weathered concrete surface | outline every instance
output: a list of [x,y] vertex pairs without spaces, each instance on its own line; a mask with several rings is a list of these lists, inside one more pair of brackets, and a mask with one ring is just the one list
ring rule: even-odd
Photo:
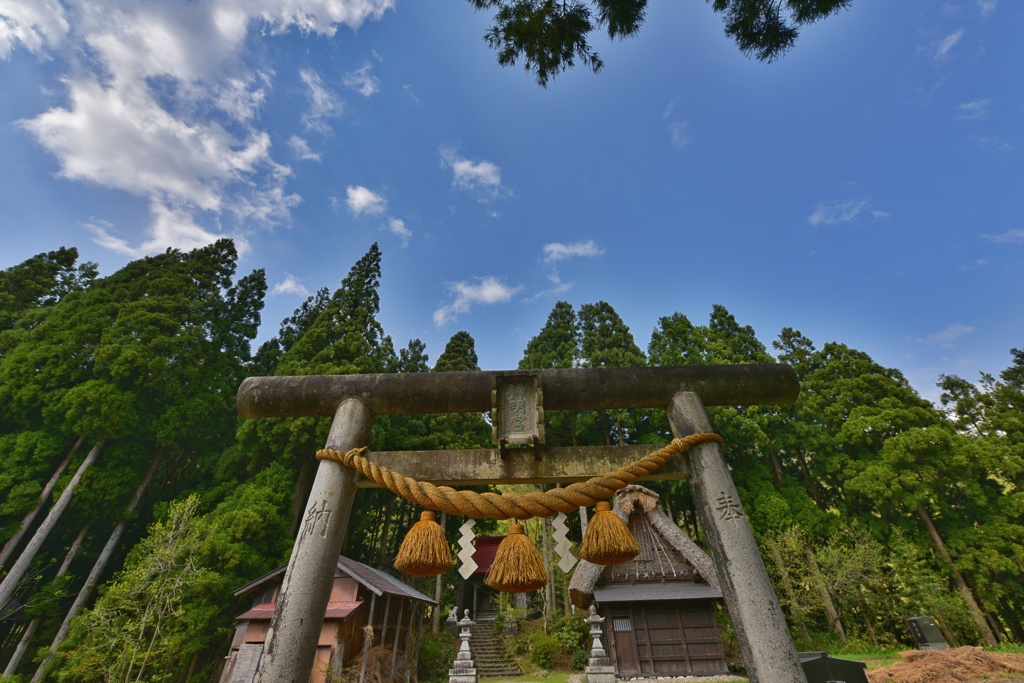
[[[542,378],[544,410],[663,408],[679,390],[700,394],[706,405],[742,405],[792,403],[799,390],[798,378],[790,366],[779,364],[747,364],[739,365],[622,368],[552,369],[538,371]],[[247,418],[264,417],[331,416],[342,400],[355,397],[361,400],[376,414],[401,414],[486,412],[491,409],[492,376],[501,373],[482,371],[477,372],[417,373],[358,375],[254,377],[245,380],[238,391],[237,403],[240,414]]]
[[[285,575],[255,681],[259,683],[307,683],[312,668],[323,620],[356,489],[355,480],[359,475],[352,470],[332,461],[321,459]],[[374,415],[362,401],[350,399],[343,402],[337,409],[327,441],[327,447],[342,450],[367,445]]]
[[[710,442],[695,446],[684,453],[682,457],[690,462],[690,482],[702,530],[708,542],[750,681],[754,683],[807,683],[797,653],[728,468],[718,443]],[[713,430],[700,396],[690,392],[679,392],[667,407],[670,425],[677,436]]]
[[[635,446],[585,447],[540,447],[540,459],[535,458],[531,448],[511,448],[506,451],[508,457],[503,460],[498,449],[475,449],[436,451],[386,451],[365,453],[365,457],[375,464],[415,478],[420,481],[455,487],[472,485],[518,483],[570,483],[584,481],[594,476],[603,475],[629,464],[657,450],[658,446],[641,445]],[[644,480],[679,480],[689,478],[688,463],[682,458],[676,456]],[[361,488],[380,487],[375,482],[362,478],[357,485]]]

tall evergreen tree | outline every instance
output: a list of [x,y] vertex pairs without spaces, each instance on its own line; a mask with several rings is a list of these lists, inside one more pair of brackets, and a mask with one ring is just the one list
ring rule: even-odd
[[[555,304],[539,334],[529,340],[517,368],[522,369],[570,368],[577,367],[580,361],[580,335],[579,322],[571,304],[560,300]],[[582,424],[578,411],[545,411],[545,435],[548,445],[575,446],[580,445],[584,424],[592,423],[592,418],[584,418]]]

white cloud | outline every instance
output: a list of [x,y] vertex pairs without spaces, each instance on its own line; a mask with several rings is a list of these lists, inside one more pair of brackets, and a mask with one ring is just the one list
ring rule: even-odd
[[57,0],[6,0],[0,8],[0,59],[7,59],[18,44],[36,55],[42,52],[46,46],[52,47],[58,45],[69,31],[70,26],[61,3]]
[[451,168],[453,172],[453,186],[462,189],[480,192],[484,199],[493,199],[501,194],[509,192],[501,185],[501,168],[489,161],[473,162],[461,156],[452,148],[443,147],[440,152],[443,167]]
[[373,215],[379,215],[384,213],[387,209],[387,204],[384,198],[365,187],[361,186],[349,186],[347,189],[347,197],[346,204],[355,216],[358,217],[364,214]]
[[411,230],[408,229],[403,220],[391,217],[387,220],[386,229],[393,234],[400,238],[401,245],[403,248],[408,246],[410,240],[413,234]]
[[[226,190],[233,183],[248,185],[252,177],[262,171],[272,171],[274,176],[280,176],[270,157],[270,138],[266,133],[253,131],[247,139],[239,140],[214,121],[186,121],[167,112],[147,90],[139,88],[137,83],[105,87],[98,81],[87,78],[68,82],[70,108],[55,108],[20,124],[61,162],[60,176],[70,179],[87,181],[139,195],[179,202],[184,201],[205,210],[218,211],[224,207]],[[271,189],[282,181],[281,177],[268,177],[267,183]]]
[[992,242],[997,244],[1020,243],[1024,243],[1024,229],[1011,229],[1006,232],[998,234],[983,234],[982,236]]
[[303,297],[307,297],[311,294],[306,287],[297,281],[295,277],[286,273],[285,280],[274,285],[271,293],[274,295],[286,294],[297,295]]
[[1015,145],[1001,136],[995,135],[972,135],[968,138],[971,143],[983,148],[999,152],[1006,152],[1016,149]]
[[301,69],[300,77],[307,87],[307,94],[310,104],[310,109],[302,118],[302,122],[308,130],[326,133],[330,130],[326,119],[339,117],[343,111],[343,106],[340,100],[326,87],[318,74],[311,69]]
[[525,300],[532,301],[546,297],[557,297],[572,289],[575,283],[569,282],[563,282],[557,272],[552,272],[546,275],[547,279],[551,282],[553,286],[547,289],[541,290],[530,296]]
[[[366,20],[377,19],[394,6],[393,0],[174,0],[154,3],[131,0],[95,0],[86,4],[50,0],[4,0],[0,6],[0,60],[20,47],[44,58],[59,55],[67,61],[63,83],[67,103],[20,122],[59,163],[61,177],[94,184],[148,198],[152,221],[136,247],[128,237],[115,237],[99,223],[92,232],[99,243],[125,254],[144,254],[164,245],[184,248],[216,239],[218,235],[197,223],[200,218],[216,225],[225,211],[238,219],[244,228],[254,223],[285,221],[300,198],[285,189],[291,170],[272,159],[270,137],[260,126],[260,113],[276,74],[244,59],[250,43],[266,33],[280,34],[294,29],[303,34],[333,35],[342,23],[356,29]],[[301,73],[310,93],[311,107],[306,120],[312,128],[326,129],[326,118],[340,114],[340,103],[311,70]]]
[[957,323],[949,325],[942,330],[929,336],[926,341],[929,343],[941,346],[951,346],[956,339],[975,330],[973,326]]
[[[813,225],[829,225],[852,222],[863,212],[871,207],[871,201],[867,199],[858,199],[819,204],[807,221]],[[886,211],[872,210],[871,214],[873,218],[883,218],[889,215]]]
[[973,120],[981,118],[987,115],[989,106],[991,102],[989,98],[982,98],[962,103],[957,106],[957,113],[956,118],[960,120]]
[[937,59],[942,59],[948,54],[950,50],[960,42],[964,34],[964,30],[961,29],[945,37],[940,43],[935,53],[934,58]]
[[477,278],[477,283],[461,282],[452,283],[449,287],[450,293],[454,295],[454,301],[437,309],[433,315],[435,325],[440,327],[456,319],[457,314],[467,313],[476,304],[490,305],[508,302],[521,288],[506,285],[494,276],[489,276],[482,278]]
[[380,90],[380,81],[370,73],[372,66],[369,62],[365,62],[362,67],[354,71],[345,73],[343,80],[343,84],[347,87],[358,92],[366,98],[376,93]]
[[[108,222],[100,220],[87,223],[83,226],[93,234],[93,241],[98,245],[131,258],[138,258],[150,254],[158,253],[170,248],[186,251],[202,247],[228,235],[211,233],[196,223],[193,217],[188,211],[154,202],[150,207],[154,220],[147,231],[148,239],[137,247],[133,247],[124,239],[112,234],[113,226]],[[248,253],[250,246],[247,240],[239,233],[231,236],[240,255]]]
[[681,150],[688,146],[691,140],[689,133],[689,123],[684,121],[677,120],[672,122],[668,126],[668,130],[671,142],[674,147]]
[[602,254],[603,250],[599,249],[591,239],[586,241],[568,244],[556,243],[548,243],[543,246],[544,263],[552,263],[574,257],[592,257]]
[[321,161],[321,155],[312,151],[306,140],[293,134],[289,140],[289,144],[295,156],[301,160]]
[[982,16],[986,16],[995,10],[997,4],[997,0],[978,0],[979,8]]

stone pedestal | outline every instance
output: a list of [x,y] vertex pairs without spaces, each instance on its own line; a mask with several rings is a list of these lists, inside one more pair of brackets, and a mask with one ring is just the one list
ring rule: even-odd
[[592,638],[592,645],[587,665],[584,670],[585,678],[588,683],[615,683],[616,679],[614,669],[601,641],[602,629],[601,625],[606,619],[597,615],[595,606],[591,605],[590,610],[590,616],[586,619],[590,624],[590,634]]
[[459,622],[457,614],[457,607],[453,606],[446,619],[444,627],[445,632],[453,637],[457,637],[459,630]]
[[458,622],[461,629],[459,635],[461,642],[453,667],[449,671],[449,683],[478,683],[478,676],[469,643],[471,637],[470,628],[476,623],[469,618],[469,610],[465,609],[464,618]]

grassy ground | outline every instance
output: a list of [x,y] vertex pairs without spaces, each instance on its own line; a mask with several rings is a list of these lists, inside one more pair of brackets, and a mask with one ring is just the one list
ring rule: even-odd
[[524,675],[513,679],[494,679],[480,678],[481,683],[498,683],[502,681],[509,681],[509,683],[568,683],[568,678],[575,674],[580,676],[579,672],[563,671],[556,671],[552,672],[548,672],[545,677],[541,677],[538,673]]
[[[862,662],[866,664],[869,671],[894,664],[900,660],[899,653],[906,648],[887,650],[877,649],[858,652],[838,652],[829,654],[837,658]],[[579,672],[565,671],[530,672],[522,676],[511,679],[489,679],[481,678],[481,683],[569,683],[569,677],[575,675],[580,676]],[[1024,645],[1016,644],[1008,644],[995,647],[985,647],[987,651],[1015,654],[1024,654]]]

